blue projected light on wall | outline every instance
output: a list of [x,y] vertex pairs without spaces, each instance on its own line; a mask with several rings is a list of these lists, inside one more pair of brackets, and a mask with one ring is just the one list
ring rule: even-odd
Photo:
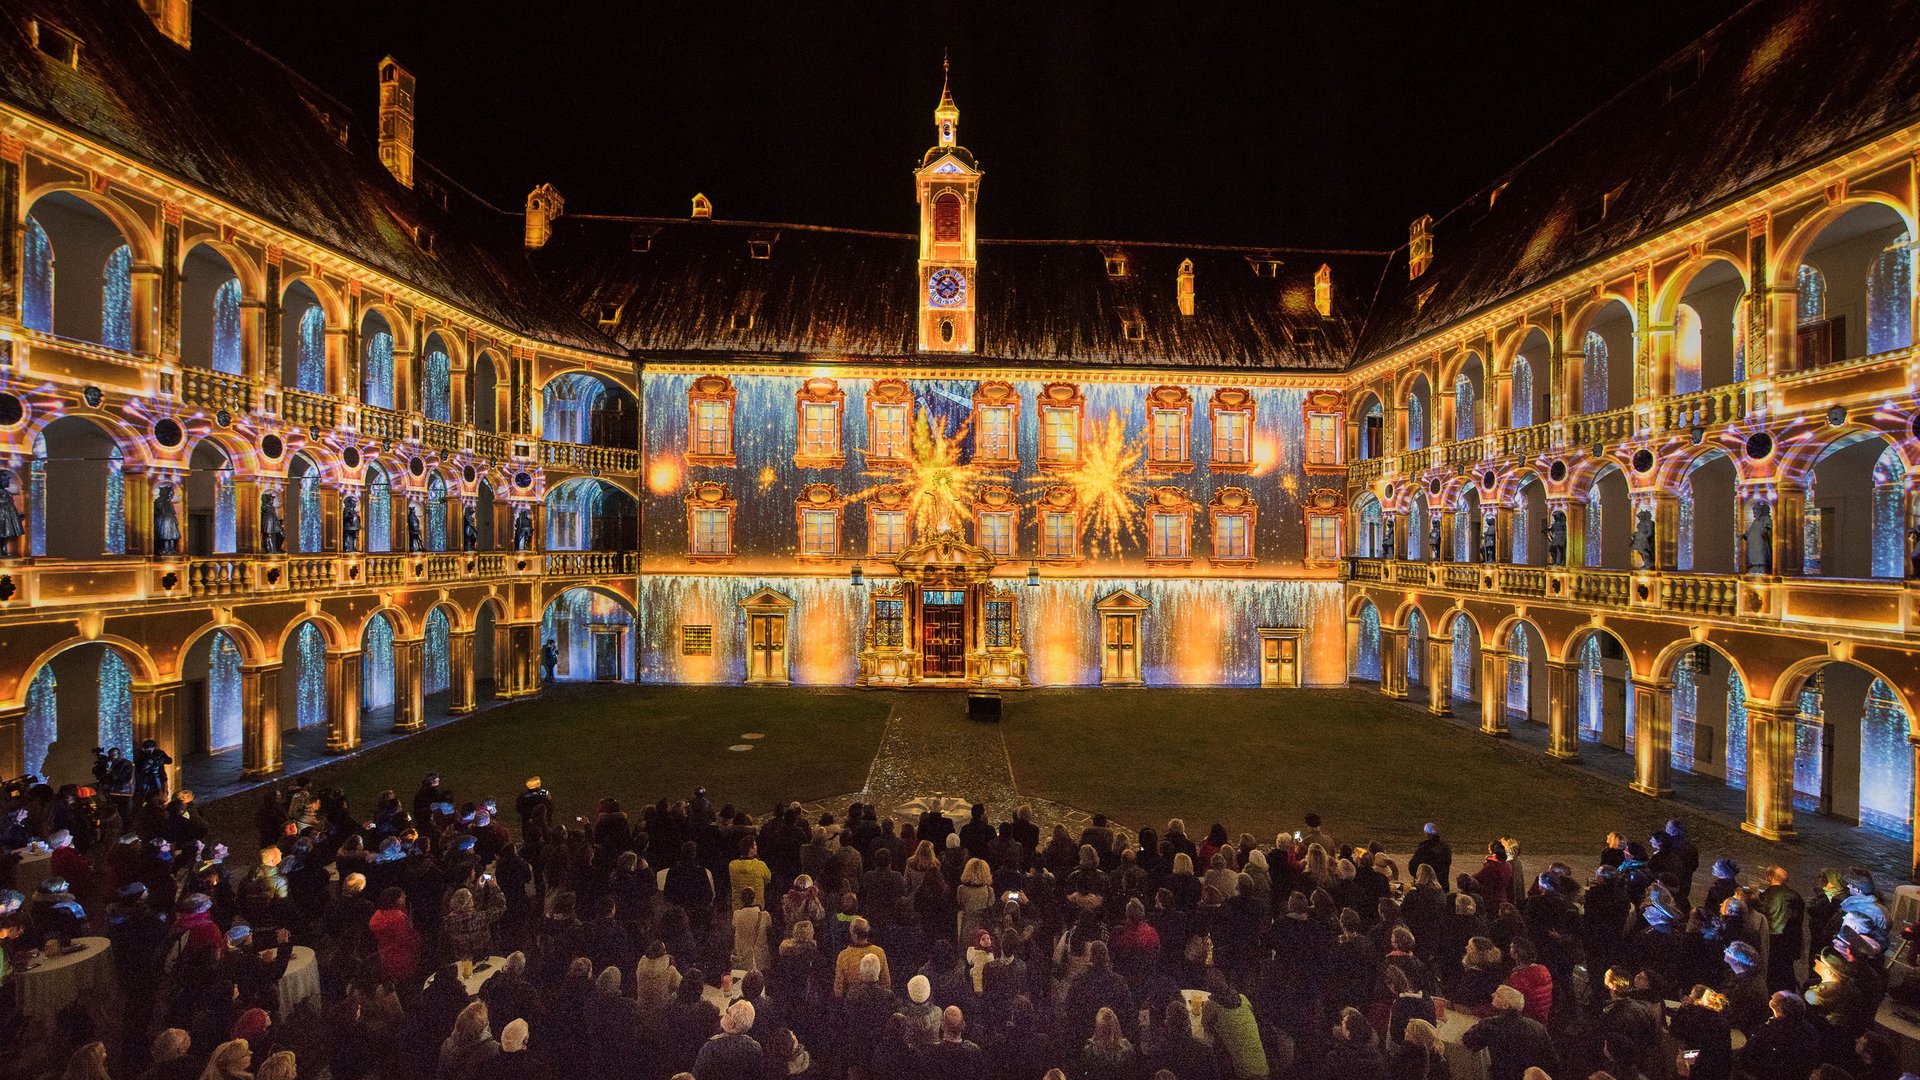
[[429,476],[427,486],[427,502],[424,526],[427,533],[425,539],[428,550],[438,552],[447,550],[447,523],[446,484],[438,472]]
[[451,686],[450,625],[445,608],[436,607],[429,615],[424,628],[422,681],[423,693],[430,695],[448,690]]
[[1509,659],[1507,665],[1506,707],[1509,713],[1518,713],[1531,719],[1530,698],[1530,671],[1527,633],[1524,626],[1517,625],[1509,632],[1508,643]]
[[22,257],[22,322],[27,328],[50,334],[53,329],[53,254],[51,244],[44,230],[30,214],[25,221]]
[[451,383],[450,360],[445,350],[437,347],[429,350],[426,358],[423,397],[424,412],[428,419],[443,422],[450,422],[451,396]]
[[1908,740],[1908,720],[1891,686],[1877,677],[1869,687],[1863,708],[1860,773],[1860,818],[1863,828],[1901,838],[1911,838],[1914,779],[1912,747]]
[[391,526],[392,496],[391,486],[385,472],[373,466],[368,472],[367,492],[362,509],[364,548],[369,552],[386,552],[391,549],[392,531]]
[[1378,610],[1371,602],[1363,603],[1359,617],[1358,640],[1353,675],[1357,678],[1378,681],[1380,677],[1381,628]]
[[128,246],[122,245],[109,256],[104,267],[103,286],[102,332],[101,343],[110,348],[129,351],[133,348],[132,324],[133,318],[131,283],[131,252]]
[[122,452],[117,445],[111,449],[106,484],[106,504],[104,551],[109,554],[126,554],[126,518],[124,460]]
[[395,689],[394,666],[394,631],[392,625],[384,615],[375,615],[368,623],[363,635],[362,676],[362,708],[370,710],[393,706]]
[[394,340],[392,334],[380,329],[367,336],[363,360],[365,377],[362,399],[366,404],[389,409],[394,408]]
[[302,730],[325,726],[327,722],[327,692],[326,679],[327,645],[324,635],[314,622],[303,623],[297,634],[295,645],[297,671],[296,692],[296,726]]
[[208,691],[208,746],[211,751],[225,750],[241,745],[243,738],[242,693],[242,656],[233,641],[223,632],[215,632],[210,639]]
[[28,686],[25,702],[26,709],[23,720],[24,757],[22,766],[24,773],[44,778],[46,758],[58,734],[57,683],[51,664],[44,664]]
[[1747,784],[1748,730],[1744,682],[1738,670],[1731,670],[1728,675],[1726,777],[1727,786],[1743,790]]
[[214,371],[237,376],[242,374],[241,286],[236,277],[225,282],[216,290],[213,301],[212,367]]
[[1532,364],[1523,354],[1514,358],[1511,389],[1512,399],[1511,411],[1512,426],[1516,428],[1526,427],[1534,423],[1533,410]]
[[100,665],[98,745],[103,748],[119,747],[130,758],[134,748],[133,723],[132,678],[126,664],[115,650],[108,648],[103,650]]
[[296,383],[299,390],[311,393],[324,393],[328,391],[326,376],[325,317],[323,310],[318,305],[307,308],[300,318],[298,334],[298,352],[296,362]]
[[1608,375],[1608,351],[1605,341],[1598,333],[1589,331],[1583,341],[1583,360],[1581,373],[1582,393],[1582,409],[1584,413],[1598,413],[1606,410],[1609,390]]
[[1465,615],[1456,616],[1450,636],[1452,640],[1451,657],[1451,697],[1458,700],[1470,700],[1473,696],[1473,667],[1476,650],[1472,647],[1475,637],[1475,631],[1471,622]]
[[1867,281],[1867,352],[1871,355],[1905,348],[1912,344],[1913,315],[1912,311],[1913,255],[1908,234],[1902,231],[1895,240],[1879,253],[1869,269]]

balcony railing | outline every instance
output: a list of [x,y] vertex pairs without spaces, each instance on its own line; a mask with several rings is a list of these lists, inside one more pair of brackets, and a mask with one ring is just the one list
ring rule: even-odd
[[243,557],[231,556],[197,559],[188,566],[186,576],[189,592],[195,597],[219,597],[245,594],[251,591],[250,576],[250,563]]
[[463,448],[464,429],[453,424],[428,419],[422,421],[421,444],[447,454],[457,453]]
[[363,404],[360,408],[360,429],[363,435],[375,439],[394,442],[402,441],[407,438],[408,432],[406,417],[402,414],[391,410]]
[[584,472],[627,474],[638,473],[640,466],[640,457],[638,449],[608,447],[543,440],[540,445],[541,462],[543,466],[561,468]]
[[1662,431],[1690,430],[1695,427],[1708,428],[1742,419],[1745,415],[1746,392],[1743,386],[1731,385],[1660,400],[1656,405],[1654,416],[1656,429]]
[[1631,438],[1635,434],[1634,409],[1629,406],[1598,413],[1571,418],[1572,443],[1576,446],[1582,446],[1619,441]]
[[1496,588],[1502,593],[1521,596],[1544,597],[1548,591],[1548,575],[1546,570],[1520,566],[1500,566],[1495,572]]
[[255,386],[251,381],[242,377],[191,367],[181,369],[181,398],[184,403],[237,413],[252,412]]
[[1383,475],[1386,459],[1377,457],[1353,462],[1348,467],[1348,482],[1350,486],[1359,487],[1370,485]]
[[1738,579],[1732,576],[1666,575],[1661,582],[1661,606],[1666,610],[1708,615],[1731,616],[1737,612]]
[[1503,457],[1532,458],[1544,455],[1551,447],[1552,424],[1542,423],[1522,428],[1505,430],[1497,433],[1498,454]]
[[496,433],[475,431],[474,451],[479,457],[497,464],[506,462],[509,456],[509,441],[507,437]]
[[307,555],[287,558],[285,566],[285,576],[288,589],[292,591],[305,591],[332,587],[339,579],[338,557],[325,555]]
[[546,573],[550,576],[593,576],[637,573],[637,555],[633,552],[550,552],[545,555]]
[[1579,569],[1570,572],[1572,598],[1575,602],[1611,606],[1626,606],[1629,602],[1632,590],[1632,576],[1628,571],[1592,569]]
[[283,387],[281,391],[281,405],[280,410],[282,419],[295,426],[308,429],[327,430],[334,428],[338,421],[338,400],[332,397]]

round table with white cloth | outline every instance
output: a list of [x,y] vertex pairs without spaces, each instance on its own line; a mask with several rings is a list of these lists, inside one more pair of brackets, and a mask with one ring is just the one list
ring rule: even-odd
[[30,899],[43,881],[51,875],[51,850],[36,854],[28,849],[17,849],[13,852],[21,860],[14,870],[15,888]]
[[1473,1051],[1463,1044],[1464,1035],[1482,1019],[1471,1013],[1455,1009],[1449,1009],[1436,1027],[1443,1045],[1446,1064],[1450,1080],[1488,1080],[1488,1054],[1484,1051]]
[[[474,963],[470,969],[462,965],[462,983],[469,997],[477,995],[488,979],[504,968],[506,960],[504,956],[489,956],[483,961]],[[430,974],[422,986],[431,986],[436,976]]]
[[741,995],[741,985],[747,973],[744,969],[731,969],[731,984],[724,992],[720,987],[709,984],[702,986],[702,999],[712,1004],[723,1013],[734,1000],[738,1000]]
[[120,995],[117,974],[109,956],[111,945],[105,937],[81,937],[73,940],[68,951],[58,956],[42,956],[16,970],[12,981],[17,984],[22,1013],[51,1026],[61,1010],[76,1001],[84,1001],[100,1032],[118,1034],[120,1012]]
[[299,1006],[310,1000],[318,1002],[322,992],[315,950],[305,946],[293,946],[293,955],[278,985],[278,1019],[285,1021]]

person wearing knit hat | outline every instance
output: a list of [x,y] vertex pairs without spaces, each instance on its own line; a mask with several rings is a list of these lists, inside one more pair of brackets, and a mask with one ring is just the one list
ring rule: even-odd
[[728,1006],[721,1019],[721,1033],[710,1038],[701,1047],[694,1061],[694,1074],[698,1077],[758,1077],[764,1073],[764,1054],[759,1044],[750,1034],[755,1018],[755,1009],[749,1001],[737,1000]]
[[915,974],[907,984],[908,1002],[898,1010],[909,1022],[917,1042],[928,1045],[937,1038],[941,1017],[940,1008],[931,1002],[931,982],[925,974]]

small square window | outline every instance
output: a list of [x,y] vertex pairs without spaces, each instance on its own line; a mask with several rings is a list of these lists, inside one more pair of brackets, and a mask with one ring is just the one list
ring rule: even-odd
[[1106,255],[1105,263],[1108,276],[1113,277],[1125,277],[1127,273],[1127,260],[1123,254]]
[[81,44],[77,37],[46,22],[35,20],[32,25],[35,45],[43,54],[60,63],[72,68],[77,68],[80,54]]
[[433,232],[425,226],[417,226],[414,230],[414,237],[417,245],[424,253],[433,254],[435,238]]
[[1122,325],[1123,335],[1126,340],[1133,341],[1140,341],[1144,339],[1144,322],[1139,319],[1122,319]]
[[753,314],[736,312],[731,317],[730,325],[733,330],[750,330],[754,327],[755,318]]
[[684,624],[681,631],[682,655],[701,656],[711,655],[713,651],[713,633],[711,624]]
[[622,311],[622,305],[617,303],[600,303],[599,308],[598,322],[602,325],[610,325],[619,323]]
[[650,250],[651,242],[658,231],[657,227],[642,226],[635,228],[630,237],[630,249],[637,253],[644,253]]
[[772,244],[765,240],[749,240],[750,258],[762,260],[770,258]]

